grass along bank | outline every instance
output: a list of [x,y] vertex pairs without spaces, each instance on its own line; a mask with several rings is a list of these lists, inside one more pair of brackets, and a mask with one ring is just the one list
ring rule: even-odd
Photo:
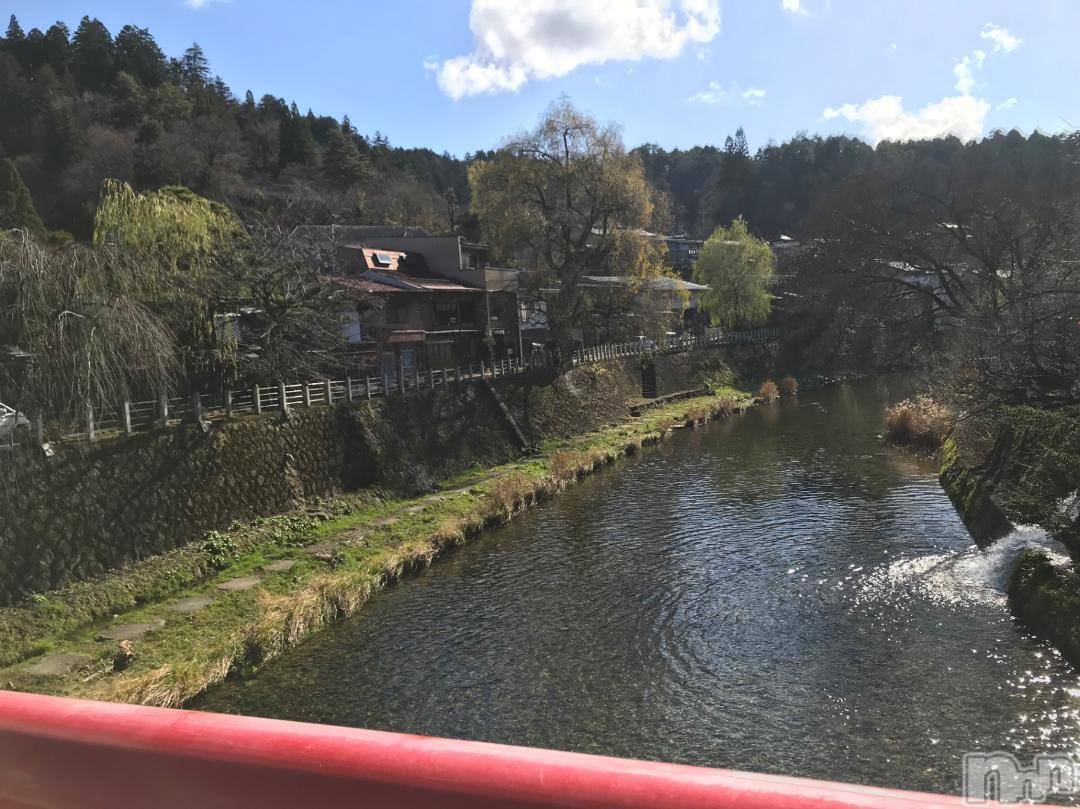
[[[232,672],[243,673],[277,657],[328,624],[352,616],[387,583],[427,565],[443,551],[464,542],[486,528],[504,524],[515,515],[593,471],[666,436],[674,428],[728,416],[752,403],[749,395],[728,389],[651,409],[636,418],[576,438],[546,442],[539,455],[487,470],[474,470],[452,480],[437,493],[414,499],[390,499],[369,493],[336,501],[321,513],[272,518],[209,537],[203,545],[147,562],[134,582],[122,583],[126,572],[48,596],[3,617],[5,666],[0,672],[0,682],[10,689],[163,706],[180,706]],[[195,581],[193,561],[210,566],[212,574]],[[184,553],[202,555],[196,560],[183,558]]]

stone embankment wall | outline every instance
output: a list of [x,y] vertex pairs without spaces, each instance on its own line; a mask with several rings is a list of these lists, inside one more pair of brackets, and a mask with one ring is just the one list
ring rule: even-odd
[[9,603],[20,596],[95,576],[136,560],[180,546],[233,522],[288,511],[316,498],[376,484],[409,493],[429,488],[436,480],[473,465],[500,463],[517,453],[517,445],[489,394],[471,383],[419,396],[360,404],[295,410],[287,421],[275,415],[211,423],[207,429],[186,425],[128,438],[60,448],[52,459],[29,454],[0,458],[0,602]]
[[[444,478],[475,465],[496,465],[520,454],[520,442],[492,393],[479,384],[465,384],[388,400],[295,410],[287,421],[274,414],[211,423],[204,429],[192,424],[129,437],[60,447],[52,459],[28,452],[0,459],[0,604],[102,573],[188,543],[237,521],[284,512],[337,493],[376,485],[407,495],[431,489]],[[626,358],[579,366],[558,378],[506,377],[495,386],[529,441],[576,435],[621,421],[641,393],[641,360]],[[665,355],[655,359],[660,394],[701,387],[705,381],[728,373],[724,350],[707,350],[688,355]]]

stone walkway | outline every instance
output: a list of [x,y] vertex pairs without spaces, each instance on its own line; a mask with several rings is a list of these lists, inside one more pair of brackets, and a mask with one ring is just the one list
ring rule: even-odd
[[[400,516],[389,515],[374,520],[361,528],[355,528],[341,534],[339,539],[322,541],[304,547],[301,552],[321,561],[331,561],[335,552],[343,544],[362,545],[369,527],[386,528],[400,523]],[[70,652],[55,652],[24,666],[25,671],[35,676],[62,676],[92,662],[92,656]],[[121,624],[104,628],[94,637],[98,642],[139,640],[151,633],[166,627],[165,619],[157,619],[149,622]],[[471,494],[478,485],[502,476],[506,473],[492,473],[467,480],[461,488],[445,490],[425,496],[420,503],[400,507],[399,515],[418,515],[428,510],[429,506],[441,502],[456,494]],[[217,599],[209,594],[197,594],[162,605],[169,612],[182,615],[197,613],[215,603]],[[215,589],[226,593],[249,591],[261,582],[259,575],[248,575],[227,580],[213,585]],[[262,570],[267,573],[283,573],[289,571],[299,563],[297,559],[281,559],[263,565]]]

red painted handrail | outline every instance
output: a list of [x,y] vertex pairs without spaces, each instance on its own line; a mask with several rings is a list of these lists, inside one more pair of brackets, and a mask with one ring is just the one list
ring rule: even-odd
[[920,809],[964,806],[959,798],[755,774],[255,718],[82,701],[0,691],[0,807],[75,809],[82,807],[133,807],[220,809],[227,807],[362,807],[372,809],[521,807],[648,808],[835,809],[858,806],[876,809]]

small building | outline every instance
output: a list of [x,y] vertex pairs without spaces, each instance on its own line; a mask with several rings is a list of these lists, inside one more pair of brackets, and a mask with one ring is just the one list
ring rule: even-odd
[[[334,280],[342,289],[355,291],[361,299],[355,311],[350,313],[344,326],[346,338],[355,363],[368,373],[381,375],[453,368],[491,360],[483,326],[484,291],[432,272],[422,254],[369,247],[363,243],[341,246],[342,254],[347,257],[345,272]],[[376,298],[373,306],[368,296]]]
[[669,250],[669,259],[672,267],[680,277],[687,281],[691,280],[693,276],[693,270],[705,241],[691,238],[683,234],[668,236],[663,238]]

